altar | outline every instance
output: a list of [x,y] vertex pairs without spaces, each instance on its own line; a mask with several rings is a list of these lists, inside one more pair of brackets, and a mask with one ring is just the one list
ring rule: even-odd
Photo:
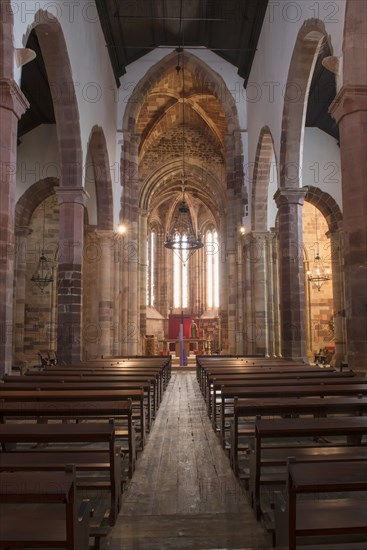
[[[207,340],[200,338],[196,339],[188,338],[184,338],[183,341],[184,349],[187,357],[192,353],[197,351],[201,354],[205,354],[207,352],[206,348],[207,344]],[[174,352],[176,357],[180,357],[180,339],[174,339],[168,338],[166,339],[159,340],[159,347],[160,351],[163,355],[170,354]]]

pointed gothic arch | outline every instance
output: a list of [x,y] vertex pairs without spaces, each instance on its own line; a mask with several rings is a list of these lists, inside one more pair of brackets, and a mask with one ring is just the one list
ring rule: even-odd
[[324,39],[328,39],[324,23],[316,18],[305,21],[298,34],[291,59],[284,96],[284,104],[282,122],[280,157],[280,188],[294,189],[299,187],[302,158],[302,145],[309,88],[311,83],[314,65]]
[[34,29],[36,33],[42,53],[48,78],[55,115],[59,149],[60,166],[61,172],[60,187],[80,187],[82,181],[83,161],[79,117],[79,110],[75,92],[72,71],[67,46],[62,28],[57,18],[47,11],[39,10],[35,15],[33,24],[28,27],[25,39],[26,43],[30,32]]
[[113,198],[112,185],[107,147],[105,136],[102,128],[95,125],[92,129],[88,145],[88,152],[90,155],[94,176],[97,206],[97,228],[100,230],[113,230]]
[[268,229],[267,224],[268,194],[271,165],[272,158],[274,154],[274,141],[270,129],[266,126],[261,129],[257,147],[254,170],[252,188],[251,211],[251,226],[254,231],[265,231]]

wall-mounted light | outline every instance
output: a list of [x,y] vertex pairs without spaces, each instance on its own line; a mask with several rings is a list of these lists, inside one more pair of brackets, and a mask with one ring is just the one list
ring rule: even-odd
[[126,234],[127,230],[127,229],[126,225],[122,224],[119,224],[117,229],[117,233],[122,236]]
[[246,231],[245,226],[242,225],[242,227],[241,225],[239,231],[241,235],[245,235]]

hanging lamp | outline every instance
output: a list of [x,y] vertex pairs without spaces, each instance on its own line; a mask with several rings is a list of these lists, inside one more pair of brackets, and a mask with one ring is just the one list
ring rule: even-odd
[[45,288],[53,281],[52,273],[52,269],[50,263],[47,258],[45,254],[45,202],[43,208],[43,225],[42,248],[40,258],[39,258],[36,270],[32,276],[31,281],[35,283],[43,294]]
[[[178,207],[177,212],[171,223],[170,229],[167,233],[164,245],[167,249],[173,250],[179,257],[183,263],[186,263],[191,255],[197,250],[203,247],[204,245],[200,231],[195,231],[189,206],[185,197],[185,186],[186,182],[185,165],[185,84],[184,80],[185,76],[184,65],[183,48],[177,48],[178,58],[178,64],[176,68],[178,75],[181,71],[182,76],[182,117],[183,123],[182,128],[182,198]],[[180,54],[182,51],[182,67],[180,64]]]
[[312,270],[307,271],[307,275],[309,282],[316,286],[317,290],[320,292],[322,286],[326,281],[330,280],[330,270],[324,267],[324,264],[319,252],[318,230],[317,215],[317,209],[315,206],[315,231],[316,235],[315,252],[314,261]]

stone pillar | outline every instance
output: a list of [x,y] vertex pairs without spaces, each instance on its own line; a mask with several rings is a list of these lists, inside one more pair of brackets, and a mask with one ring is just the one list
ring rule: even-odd
[[272,229],[271,250],[272,258],[271,262],[272,268],[273,292],[274,312],[274,336],[275,356],[282,357],[281,336],[280,301],[279,292],[280,291],[279,268],[279,239],[278,234],[273,227]]
[[312,342],[312,317],[311,312],[312,312],[310,292],[310,283],[308,279],[307,273],[310,268],[310,260],[304,260],[304,277],[305,299],[305,309],[306,321],[305,325],[306,337],[306,354],[309,361],[310,362],[314,361],[314,358]]
[[13,344],[13,360],[15,366],[17,364],[22,365],[24,362],[24,333],[25,311],[26,281],[27,238],[33,232],[29,227],[25,226],[25,227],[15,227],[16,244],[15,265],[15,278],[14,301],[14,314],[13,333],[14,337]]
[[332,115],[339,125],[342,178],[344,245],[345,301],[347,340],[347,359],[350,369],[367,370],[367,220],[367,165],[366,161],[367,141],[367,85],[348,85],[343,86],[329,109]]
[[58,293],[57,352],[59,361],[67,363],[78,363],[81,359],[82,329],[82,283],[84,220],[84,209],[88,196],[83,187],[67,188],[60,187],[56,189],[60,211],[60,226],[58,284]]
[[274,298],[274,281],[273,258],[273,244],[275,239],[275,235],[269,232],[268,232],[265,238],[266,277],[266,293],[267,313],[266,317],[267,337],[267,355],[271,357],[276,357],[276,343],[275,310],[276,306]]
[[29,105],[26,99],[17,85],[12,79],[1,77],[0,82],[0,118],[1,136],[0,159],[0,217],[1,221],[0,242],[0,371],[0,377],[11,371],[12,360],[13,302],[14,260],[14,225],[15,203],[16,168],[17,127],[18,121]]
[[139,300],[139,330],[141,338],[141,343],[144,343],[144,338],[147,332],[147,305],[146,301],[147,291],[147,218],[147,212],[140,209],[139,216],[139,294],[138,298]]
[[122,307],[121,298],[122,289],[121,291],[122,281],[121,274],[122,252],[122,239],[121,234],[114,238],[113,257],[113,265],[112,267],[113,275],[113,347],[112,352],[113,356],[117,357],[122,355],[121,344],[121,311]]
[[346,360],[346,334],[345,311],[345,295],[344,276],[343,253],[343,240],[341,230],[328,232],[327,236],[330,238],[332,271],[333,300],[334,318],[335,355],[334,359],[336,367],[340,367],[341,363]]
[[122,220],[127,226],[127,232],[124,237],[124,252],[122,308],[122,339],[123,354],[128,355],[137,355],[139,349],[140,333],[139,320],[140,322],[139,307],[139,271],[138,267],[139,259],[139,239],[138,216],[138,153],[139,149],[140,135],[134,134],[126,134],[126,140],[124,144],[124,152],[122,180],[123,184]]
[[236,353],[240,355],[244,355],[244,318],[243,314],[244,310],[244,299],[243,276],[243,265],[242,254],[243,236],[238,230],[237,237],[238,237],[237,244],[237,257],[236,261],[237,279],[237,303],[236,314],[237,318],[236,323],[237,326],[236,331]]
[[253,306],[252,283],[252,268],[251,270],[252,263],[251,259],[252,241],[252,234],[246,234],[243,239],[243,261],[244,283],[244,355],[254,355],[256,330],[254,324]]
[[256,337],[254,353],[260,355],[268,355],[268,344],[267,339],[268,321],[267,317],[268,313],[267,292],[267,268],[266,245],[266,240],[268,236],[268,232],[262,232],[256,231],[251,234],[252,238],[251,249],[251,265],[253,280],[252,294],[253,298],[253,308],[254,316],[253,321],[255,328],[255,335]]
[[302,206],[304,202],[306,191],[302,189],[294,189],[284,188],[278,190],[274,196],[279,212],[279,246],[280,278],[281,292],[280,296],[282,336],[282,348],[283,354],[287,359],[306,360],[306,342],[305,317],[303,252],[302,237]]
[[113,320],[113,301],[112,297],[113,287],[113,255],[114,235],[113,231],[105,230],[96,230],[96,235],[99,248],[98,274],[97,279],[98,283],[97,294],[99,335],[98,348],[98,355],[108,356],[112,354]]

